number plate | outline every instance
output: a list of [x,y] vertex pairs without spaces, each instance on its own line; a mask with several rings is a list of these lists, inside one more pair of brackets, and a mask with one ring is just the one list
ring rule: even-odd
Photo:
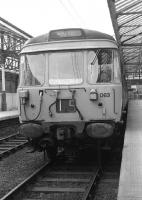
[[75,105],[75,100],[71,99],[57,99],[56,106],[56,112],[59,113],[71,113],[76,112]]

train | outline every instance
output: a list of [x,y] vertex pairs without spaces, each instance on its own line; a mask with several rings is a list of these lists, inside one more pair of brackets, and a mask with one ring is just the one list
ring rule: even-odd
[[17,90],[18,94],[18,99],[19,119],[21,124],[20,131],[29,141],[33,147],[34,151],[46,151],[50,158],[55,158],[59,150],[74,146],[79,149],[87,144],[96,145],[96,141],[100,140],[104,143],[115,136],[122,125],[124,121],[124,116],[126,116],[128,100],[127,87],[124,75],[122,72],[118,45],[113,37],[107,34],[98,31],[79,28],[68,28],[64,29],[51,30],[49,33],[32,38],[27,41],[23,47],[20,54],[20,72],[19,85]]

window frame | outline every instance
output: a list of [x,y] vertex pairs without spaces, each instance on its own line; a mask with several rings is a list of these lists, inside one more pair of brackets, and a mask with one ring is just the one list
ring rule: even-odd
[[[86,71],[84,70],[85,64],[85,58],[84,60],[85,54],[85,49],[70,49],[68,50],[64,50],[50,51],[47,52],[48,60],[48,68],[47,66],[48,70],[48,78],[47,82],[50,87],[54,87],[63,86],[65,87],[70,86],[75,86],[82,85],[84,83],[85,79],[84,72]],[[48,54],[52,53],[55,52],[53,53],[58,52],[82,52],[83,56],[83,64],[81,74],[82,74],[81,79],[83,80],[79,83],[65,84],[50,84],[49,81],[49,75],[50,77],[49,72],[49,57],[50,55]]]
[[26,85],[22,83],[23,81],[22,82],[24,70],[23,72],[21,65],[22,64],[18,65],[20,66],[19,75],[19,86],[18,87],[22,88],[31,87],[29,88],[34,87],[41,87],[45,84],[46,80],[46,72],[47,68],[46,70],[47,66],[46,68],[47,64],[47,54],[46,56],[47,52],[34,52],[30,53],[32,52],[29,53],[27,52],[20,55],[20,63],[21,63],[21,57],[22,57],[23,55],[25,60],[25,56],[28,55],[37,55],[44,54],[45,56],[45,63],[43,77],[43,83],[36,85]]
[[[86,73],[87,71],[86,75],[87,73],[86,80],[87,84],[92,85],[102,85],[106,84],[108,85],[113,83],[118,84],[116,83],[120,84],[122,80],[121,79],[121,73],[120,60],[118,52],[118,50],[117,48],[113,48],[109,47],[109,48],[104,47],[106,48],[100,47],[96,47],[98,48],[94,48],[88,49],[86,51]],[[90,83],[89,80],[88,76],[89,78],[88,72],[89,74],[88,69],[88,51],[92,51],[91,50],[93,51],[95,49],[105,49],[112,50],[113,54],[112,52],[113,61],[113,65],[112,69],[113,67],[112,74],[112,78],[110,82],[102,82]],[[119,70],[120,74],[120,78],[119,82],[115,82],[114,77],[114,68],[115,70],[114,61],[114,51],[116,51],[116,53],[117,51],[118,61],[117,65],[118,63],[118,68],[120,68]]]

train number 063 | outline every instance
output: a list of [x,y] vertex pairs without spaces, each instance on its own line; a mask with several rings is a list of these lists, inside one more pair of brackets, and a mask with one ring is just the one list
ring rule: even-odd
[[100,97],[110,97],[110,93],[100,93]]

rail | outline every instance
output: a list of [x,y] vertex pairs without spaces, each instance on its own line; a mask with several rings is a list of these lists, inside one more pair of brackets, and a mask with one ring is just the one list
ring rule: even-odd
[[[66,199],[78,199],[78,197],[83,200],[87,200],[89,199],[92,192],[97,184],[100,174],[100,169],[95,165],[97,164],[86,165],[66,164],[67,163],[62,164],[57,161],[53,163],[46,162],[40,169],[39,169],[12,190],[7,194],[3,197],[2,196],[1,200],[9,200],[17,198],[22,200],[23,195],[25,200],[26,199],[37,199],[35,198],[41,199],[46,198],[50,195],[50,199],[59,199],[61,200],[65,198]],[[18,196],[22,194],[22,197]]]
[[13,135],[8,136],[4,138],[1,138],[0,141],[0,158],[2,158],[7,155],[8,155],[13,152],[14,152],[19,149],[24,147],[28,142],[29,141],[25,140],[22,136],[19,135],[21,134],[15,134]]

